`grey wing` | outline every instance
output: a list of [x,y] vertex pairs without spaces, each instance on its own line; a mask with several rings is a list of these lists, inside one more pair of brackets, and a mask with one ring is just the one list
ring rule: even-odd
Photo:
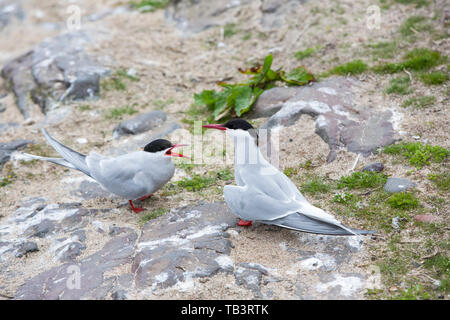
[[131,200],[135,199],[146,194],[147,187],[138,163],[132,159],[128,159],[127,155],[125,156],[114,158],[107,158],[93,152],[91,152],[86,159],[88,165],[94,179],[101,183],[105,188],[111,192]]
[[[42,127],[42,132],[45,137],[51,146],[68,162],[73,165],[74,169],[76,169],[90,176],[91,176],[88,166],[86,162],[86,156],[66,146],[59,142],[55,139]],[[63,165],[65,164],[57,163]],[[52,158],[53,160],[56,158]],[[50,161],[52,160],[47,160]]]
[[300,213],[296,212],[281,218],[269,221],[259,221],[263,223],[271,224],[299,231],[313,233],[317,234],[334,235],[351,235],[360,234],[362,235],[375,233],[375,231],[369,231],[349,228],[309,217]]

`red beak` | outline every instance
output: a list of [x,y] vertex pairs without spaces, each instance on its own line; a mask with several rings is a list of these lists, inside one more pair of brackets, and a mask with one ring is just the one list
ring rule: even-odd
[[177,147],[188,146],[185,144],[176,144],[172,146],[166,153],[166,155],[174,157],[182,157],[190,159],[189,158],[189,157],[182,154],[176,153],[171,151],[175,148]]
[[207,124],[209,125],[204,125],[201,127],[208,128],[222,130],[226,130],[228,129],[221,124]]

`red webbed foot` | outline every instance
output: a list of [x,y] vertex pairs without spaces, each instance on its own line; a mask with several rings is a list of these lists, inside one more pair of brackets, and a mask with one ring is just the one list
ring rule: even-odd
[[146,195],[138,199],[138,200],[142,201],[147,199],[151,197],[153,194],[152,193],[147,195]]
[[237,225],[239,226],[243,226],[247,227],[252,226],[252,221],[248,221],[240,219]]
[[129,200],[130,205],[132,210],[134,211],[132,212],[139,213],[145,210],[144,208],[140,208],[134,207],[133,202],[132,204],[132,200]]

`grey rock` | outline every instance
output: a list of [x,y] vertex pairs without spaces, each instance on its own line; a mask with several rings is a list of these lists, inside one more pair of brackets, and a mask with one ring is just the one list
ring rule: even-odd
[[285,24],[285,20],[287,15],[292,12],[297,12],[302,9],[301,6],[307,0],[262,0],[261,3],[260,9],[262,13],[261,24],[262,27],[270,30],[273,29],[278,28]]
[[376,172],[378,173],[383,171],[384,169],[384,164],[379,162],[375,162],[377,163],[372,163],[362,168],[361,172]]
[[400,178],[390,177],[392,178],[388,178],[384,186],[383,187],[386,192],[395,193],[402,192],[416,186],[416,183],[404,178]]
[[36,252],[39,251],[38,245],[34,242],[30,241],[26,241],[26,242],[21,243],[18,248],[16,255],[16,257],[20,257],[19,258],[24,256],[28,253],[32,252]]
[[11,129],[11,128],[15,128],[19,126],[19,124],[15,122],[10,122],[6,123],[0,123],[0,134],[5,132]]
[[88,200],[97,198],[108,197],[112,194],[102,188],[97,182],[85,180],[83,181],[82,181],[77,189],[70,192],[73,195],[83,198],[84,200]]
[[[137,238],[135,231],[116,237],[107,242],[103,248],[97,252],[83,259],[76,264],[69,262],[52,268],[29,279],[25,280],[24,284],[20,286],[15,295],[16,300],[29,299],[35,300],[40,299],[50,300],[57,299],[104,299],[112,295],[117,277],[111,277],[107,278],[103,275],[108,271],[130,262],[133,255],[135,242]],[[80,275],[79,287],[74,279]]]
[[198,0],[194,1],[173,1],[171,6],[166,9],[165,17],[167,22],[175,25],[186,34],[198,33],[212,27],[222,25],[228,22],[233,22],[228,19],[233,13],[238,11],[240,6],[251,2],[251,0],[242,0],[238,1],[220,0],[213,1],[203,0]]
[[22,7],[20,2],[15,0],[8,0],[4,1],[0,1],[0,31],[4,28],[14,20],[14,19],[22,21],[24,19],[25,15],[25,14]]
[[[336,158],[336,150],[341,147],[346,147],[348,151],[362,154],[366,156],[376,151],[378,148],[395,142],[395,132],[391,121],[392,117],[392,112],[388,110],[381,110],[355,105],[353,101],[353,92],[352,87],[357,84],[356,80],[341,77],[331,78],[306,86],[294,87],[296,93],[286,100],[281,102],[281,108],[260,128],[268,130],[268,137],[272,128],[293,126],[302,115],[309,115],[315,118],[316,128],[315,132],[329,145],[330,151],[327,158],[328,163]],[[269,103],[261,103],[260,108],[253,111],[257,113],[274,112],[280,107],[272,98]],[[286,97],[293,93],[289,92]],[[274,94],[274,98],[278,95]]]
[[153,111],[139,115],[131,119],[123,121],[118,125],[114,128],[113,135],[116,139],[117,138],[124,135],[133,135],[151,130],[159,126],[167,120],[167,115],[163,111],[157,110]]
[[74,261],[78,256],[82,254],[82,251],[86,249],[86,247],[84,244],[77,241],[76,241],[69,243],[56,251],[56,257],[62,262]]
[[135,282],[137,289],[150,288],[154,289],[171,287],[180,281],[184,281],[188,277],[208,277],[219,272],[233,272],[233,264],[230,259],[231,242],[225,230],[236,223],[236,218],[230,213],[228,208],[222,203],[209,203],[172,210],[167,214],[145,224],[137,248],[138,248],[131,271],[135,273]]
[[76,31],[59,35],[53,38],[45,40],[36,46],[30,51],[6,64],[2,70],[2,75],[11,85],[12,90],[16,96],[18,106],[25,119],[31,119],[35,103],[41,107],[42,111],[46,113],[66,101],[92,99],[98,97],[99,89],[99,79],[110,71],[101,66],[96,59],[85,52],[84,48],[94,40],[94,32]]
[[264,91],[260,96],[255,104],[251,110],[248,114],[248,117],[253,118],[266,117],[271,116],[275,113],[279,111],[285,102],[298,93],[297,89],[293,87],[276,87],[269,90]]
[[237,285],[242,285],[253,292],[256,296],[262,298],[260,284],[261,286],[262,274],[259,270],[253,269],[249,269],[238,265],[234,274]]
[[128,293],[124,290],[117,290],[111,294],[111,298],[114,300],[126,300],[128,299],[127,294]]

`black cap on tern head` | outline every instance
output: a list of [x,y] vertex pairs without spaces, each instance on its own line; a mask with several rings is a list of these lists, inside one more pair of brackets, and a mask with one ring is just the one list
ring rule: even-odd
[[253,126],[248,122],[246,120],[240,119],[232,119],[228,121],[222,126],[230,129],[238,129],[245,130],[245,131],[253,129],[254,130]]
[[145,146],[143,150],[147,152],[155,153],[161,151],[165,150],[174,146],[172,144],[170,141],[163,139],[158,139],[149,143]]

